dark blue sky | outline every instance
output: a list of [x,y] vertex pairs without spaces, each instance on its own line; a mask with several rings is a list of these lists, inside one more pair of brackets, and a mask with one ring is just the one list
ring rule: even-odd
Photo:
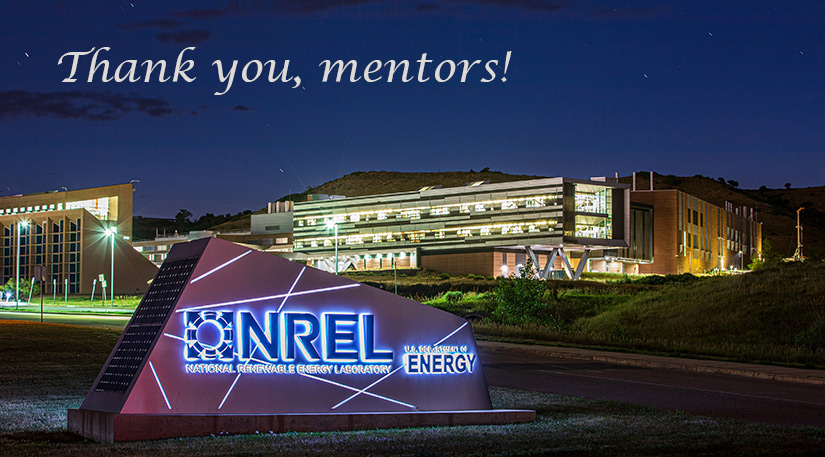
[[[135,214],[170,217],[183,207],[198,215],[260,209],[266,202],[357,170],[436,171],[491,168],[510,173],[579,177],[626,174],[636,170],[737,179],[744,187],[816,186],[825,184],[825,1],[685,1],[681,2],[516,0],[330,1],[40,1],[4,1],[0,15],[0,195],[103,185],[136,180]],[[61,54],[105,46],[112,50],[101,54],[115,65],[124,60],[165,59],[172,65],[184,46],[197,46],[185,55],[195,61],[194,82],[85,83],[90,58],[82,58],[77,83],[62,83],[69,74],[69,60],[57,66]],[[355,58],[363,66],[373,60],[418,60],[425,51],[434,62],[427,67],[430,82],[321,83],[320,61]],[[290,75],[301,75],[302,88],[280,83],[235,81],[227,95],[212,95],[223,88],[211,63],[215,61],[290,60]],[[432,72],[441,60],[499,60],[502,67],[507,50],[513,52],[505,81],[479,82],[488,74],[476,66],[466,82],[435,83]]]

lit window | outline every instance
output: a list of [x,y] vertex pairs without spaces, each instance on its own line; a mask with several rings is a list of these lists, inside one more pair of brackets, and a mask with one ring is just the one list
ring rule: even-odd
[[475,211],[478,212],[485,212],[486,210],[486,209],[483,203],[477,203],[475,206]]
[[470,206],[465,204],[460,206],[460,212],[463,213],[470,213]]
[[528,231],[531,233],[539,232],[540,230],[534,224],[530,224],[528,227]]
[[314,226],[316,222],[316,219],[314,218],[311,218],[307,219],[307,225],[310,226]]
[[380,243],[381,241],[381,235],[379,234],[374,234],[373,237],[372,241],[375,243]]
[[457,236],[467,237],[471,237],[472,235],[470,229],[459,229],[457,234],[459,235]]
[[510,210],[517,209],[518,207],[514,200],[506,200],[501,203],[501,209],[504,210]]
[[481,227],[480,233],[482,236],[486,236],[491,234],[491,230],[490,227],[483,227],[482,229]]
[[143,247],[141,246],[134,246],[134,248],[137,252],[141,252],[143,251]]
[[449,215],[450,213],[449,207],[445,206],[440,206],[442,207],[436,207],[431,209],[431,215]]
[[360,220],[360,214],[352,214],[350,217],[350,221],[353,222],[359,222]]
[[327,247],[332,245],[332,241],[331,240],[327,238],[328,239],[324,239],[324,246]]
[[310,244],[312,248],[317,248],[318,246],[317,240],[312,240]]
[[545,197],[534,197],[536,198],[531,198],[526,201],[526,206],[529,208],[533,208],[542,207],[546,206],[545,199],[546,201]]
[[409,218],[414,220],[416,219],[420,219],[420,211],[418,210],[405,210],[400,213],[401,218]]
[[378,220],[386,220],[387,218],[387,213],[382,211],[383,212],[378,212],[377,217]]

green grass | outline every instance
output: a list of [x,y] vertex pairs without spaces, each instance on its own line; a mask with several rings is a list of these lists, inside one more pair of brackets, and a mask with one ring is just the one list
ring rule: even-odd
[[580,281],[553,280],[547,283],[548,290],[543,297],[548,306],[538,322],[521,325],[505,325],[490,319],[496,303],[476,298],[485,294],[466,294],[458,301],[448,301],[443,293],[423,302],[462,316],[482,316],[487,318],[473,323],[476,334],[488,338],[607,348],[672,355],[825,368],[825,263],[792,264],[773,269],[765,269],[746,274],[696,277],[689,275],[627,277],[622,275],[593,274]]
[[[132,313],[140,302],[142,295],[133,295],[115,296],[113,306],[108,299],[104,305],[99,295],[96,295],[94,301],[90,300],[89,296],[82,296],[74,295],[70,296],[66,299],[62,296],[58,295],[56,299],[51,295],[44,295],[43,305],[50,308],[57,307],[66,312],[93,312],[96,309],[109,312],[113,310],[119,310],[125,313]],[[40,299],[39,296],[34,296],[30,303],[20,301],[22,306],[28,304],[33,305],[38,309],[21,308],[22,311],[34,311],[39,312]],[[79,311],[73,308],[84,308],[83,311]],[[93,311],[87,311],[85,308],[91,308]],[[3,309],[9,309],[8,305]],[[51,308],[49,312],[55,312]]]
[[514,425],[447,427],[318,433],[295,433],[187,438],[131,443],[103,444],[87,441],[66,432],[66,409],[78,407],[116,341],[119,332],[81,327],[4,321],[0,323],[0,439],[0,456],[46,455],[87,456],[151,455],[156,457],[203,455],[378,456],[400,455],[413,456],[453,455],[457,456],[584,455],[813,455],[825,453],[825,431],[820,429],[761,426],[695,416],[614,402],[588,400],[491,387],[491,394],[496,408],[535,409],[539,418],[535,423]]

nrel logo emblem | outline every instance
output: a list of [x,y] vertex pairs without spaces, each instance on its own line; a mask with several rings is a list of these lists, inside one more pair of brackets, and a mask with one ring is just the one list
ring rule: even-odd
[[199,312],[184,312],[186,325],[184,340],[186,344],[184,351],[185,359],[189,361],[201,360],[206,361],[216,360],[225,361],[232,361],[234,357],[234,315],[228,312],[216,311],[203,311]]

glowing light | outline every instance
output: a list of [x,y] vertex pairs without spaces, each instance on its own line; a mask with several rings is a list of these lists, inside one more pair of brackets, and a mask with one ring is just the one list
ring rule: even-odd
[[[298,373],[302,376],[317,380],[323,382],[338,386],[352,391],[359,392],[359,389],[336,382],[315,376],[305,373]],[[364,391],[363,394],[394,403],[411,408],[412,409],[418,409],[413,405],[406,403],[387,397],[372,393],[373,392]]]
[[151,361],[149,361],[149,365],[152,371],[159,388],[161,392],[165,402],[169,410],[171,410],[172,409],[164,389],[159,378],[155,369]]
[[253,251],[248,251],[234,258],[195,278],[190,281],[190,285],[208,276],[229,265],[233,263],[247,255]]
[[361,285],[360,283],[344,285],[291,293],[260,297],[213,304],[180,309],[176,310],[176,313],[205,309],[224,306],[230,306],[247,303],[257,302],[281,298],[288,296],[295,296],[312,294],[357,287]]
[[465,327],[468,323],[469,322],[465,322],[465,323],[448,335],[443,338],[433,345],[433,346],[437,346],[452,336]]
[[280,305],[276,312],[280,312],[292,292],[306,269],[306,267],[304,267],[298,275],[287,293],[284,297],[283,300]]

